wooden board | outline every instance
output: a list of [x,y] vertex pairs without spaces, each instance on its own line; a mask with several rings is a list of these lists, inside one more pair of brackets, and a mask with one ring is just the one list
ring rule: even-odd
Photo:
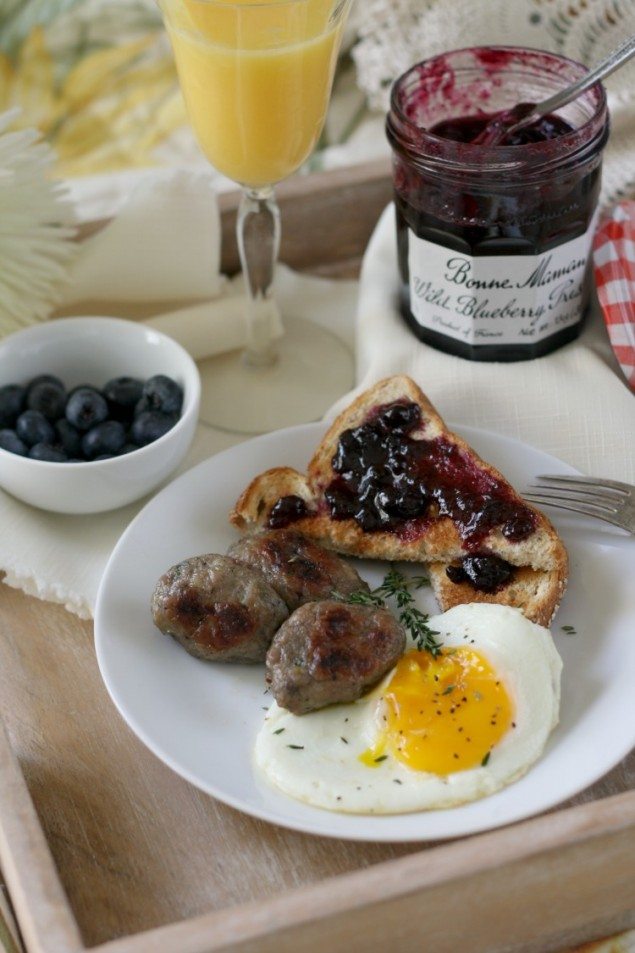
[[[392,199],[392,186],[388,161],[377,160],[359,166],[305,176],[296,176],[278,186],[276,191],[282,222],[280,258],[293,268],[323,275],[349,277],[357,273],[363,252],[381,211]],[[240,269],[235,226],[240,193],[233,191],[219,195],[221,219],[221,272],[232,275]],[[79,230],[78,240],[84,240],[99,231],[107,222],[102,220],[86,224]]]
[[[105,953],[274,953],[401,950],[544,953],[635,925],[634,899],[635,867],[635,755],[570,803],[545,816],[510,828],[442,845],[349,843],[305,836],[246,817],[204,795],[167,769],[136,739],[115,710],[101,682],[93,650],[92,627],[61,609],[0,585],[0,711],[10,744],[0,732],[0,859],[29,953],[70,953],[90,948]],[[287,241],[282,254],[295,266],[335,274],[353,270],[391,190],[384,165],[291,182],[281,194]],[[223,227],[230,235],[236,197],[223,198]],[[227,239],[223,264],[229,271],[236,267],[235,250]]]

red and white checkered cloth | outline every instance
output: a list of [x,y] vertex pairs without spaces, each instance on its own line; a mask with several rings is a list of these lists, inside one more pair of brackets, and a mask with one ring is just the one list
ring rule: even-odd
[[631,388],[635,389],[635,201],[624,201],[616,206],[608,217],[603,220],[595,236],[593,254],[597,292],[613,349]]

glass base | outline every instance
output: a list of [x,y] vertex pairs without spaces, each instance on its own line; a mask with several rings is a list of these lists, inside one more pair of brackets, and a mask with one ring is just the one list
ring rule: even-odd
[[285,335],[277,342],[278,358],[274,365],[267,367],[253,367],[246,365],[242,352],[235,351],[207,359],[199,363],[202,385],[200,417],[207,424],[232,433],[257,434],[319,419],[337,399],[345,394],[354,384],[354,358],[350,350],[338,337],[313,322],[302,320],[291,320],[285,327]]

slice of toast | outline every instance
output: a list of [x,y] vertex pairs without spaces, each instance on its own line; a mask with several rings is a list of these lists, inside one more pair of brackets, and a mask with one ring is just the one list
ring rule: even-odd
[[[560,539],[545,515],[522,499],[498,471],[479,457],[459,436],[450,432],[426,396],[409,377],[396,376],[381,381],[359,396],[338,416],[318,446],[305,475],[287,467],[274,468],[256,477],[241,495],[229,519],[244,532],[276,524],[275,514],[281,512],[279,500],[293,499],[293,528],[337,552],[359,557],[395,561],[413,561],[428,564],[436,596],[443,610],[461,602],[498,602],[521,608],[529,618],[545,625],[555,613],[567,581],[567,553]],[[492,592],[479,591],[469,582],[451,582],[446,569],[473,553],[498,557],[517,569],[509,582]],[[398,491],[409,479],[423,498],[419,510],[404,496]],[[395,415],[411,417],[409,424],[390,429]]]
[[433,563],[426,566],[436,599],[444,611],[460,604],[479,602],[497,603],[520,609],[526,617],[540,625],[548,627],[557,609],[565,589],[567,578],[565,561],[564,568],[550,571],[538,570],[527,567],[519,567],[515,572],[512,580],[494,593],[480,592],[467,582],[452,583],[447,574],[447,563]]

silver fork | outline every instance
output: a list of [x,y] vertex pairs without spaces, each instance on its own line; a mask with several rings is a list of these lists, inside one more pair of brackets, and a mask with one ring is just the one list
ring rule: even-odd
[[627,530],[631,535],[635,534],[635,487],[628,484],[617,481],[579,476],[545,475],[535,477],[543,483],[532,485],[524,495],[529,502],[546,505],[575,512],[594,517]]

